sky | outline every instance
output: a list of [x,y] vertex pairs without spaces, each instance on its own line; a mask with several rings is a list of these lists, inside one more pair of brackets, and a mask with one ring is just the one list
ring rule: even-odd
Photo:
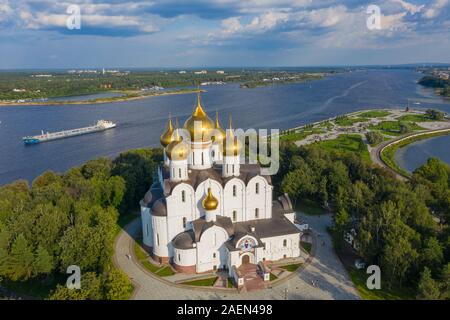
[[86,0],[57,1],[41,0],[0,0],[0,69],[59,68],[164,68],[290,66],[312,66],[393,64],[450,62],[450,0],[349,0],[345,1],[325,0],[168,0],[150,1]]

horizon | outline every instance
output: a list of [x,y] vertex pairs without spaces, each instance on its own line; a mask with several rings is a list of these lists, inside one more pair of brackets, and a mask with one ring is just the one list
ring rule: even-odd
[[389,67],[395,68],[400,67],[450,67],[450,63],[442,62],[416,62],[418,63],[396,64],[372,64],[366,65],[362,64],[332,65],[313,65],[307,66],[297,65],[281,66],[271,65],[249,66],[245,65],[239,66],[192,66],[188,67],[178,66],[144,67],[105,66],[68,67],[62,68],[20,68],[4,69],[0,68],[0,72],[21,71],[19,72],[34,71],[52,71],[83,70],[96,70],[104,68],[105,70],[114,69],[124,69],[142,71],[157,71],[168,70],[172,71],[191,70],[196,70],[200,69],[211,70],[222,69],[226,70],[237,69],[279,69],[283,68],[290,69],[295,69],[331,68],[366,68]]

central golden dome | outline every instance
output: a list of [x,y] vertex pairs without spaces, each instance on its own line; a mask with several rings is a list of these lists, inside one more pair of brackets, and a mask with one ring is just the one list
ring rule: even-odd
[[208,192],[207,196],[203,199],[202,204],[202,205],[205,210],[213,210],[217,209],[218,205],[218,199],[214,197],[212,193],[211,188],[208,188]]
[[192,141],[198,142],[202,141],[204,142],[210,140],[210,130],[214,127],[214,123],[208,116],[203,109],[200,99],[200,94],[198,94],[197,105],[191,116],[188,118],[184,124],[184,128],[189,131]]

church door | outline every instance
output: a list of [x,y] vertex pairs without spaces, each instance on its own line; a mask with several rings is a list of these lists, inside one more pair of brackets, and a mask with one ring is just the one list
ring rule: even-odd
[[247,255],[246,255],[242,257],[242,264],[249,264],[250,262],[249,256]]

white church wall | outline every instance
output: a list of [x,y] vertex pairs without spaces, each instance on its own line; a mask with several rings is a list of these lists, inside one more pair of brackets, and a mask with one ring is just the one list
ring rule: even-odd
[[202,235],[199,242],[197,244],[197,272],[203,272],[208,271],[214,269],[214,267],[219,268],[227,263],[226,249],[224,244],[228,239],[228,235],[226,231],[222,228],[217,226],[213,226],[206,230]]
[[190,168],[198,170],[207,169],[212,167],[212,160],[210,152],[211,143],[199,143],[191,142],[191,152],[190,156],[188,160],[189,166]]
[[180,266],[192,266],[196,265],[196,248],[188,249],[180,249],[174,248],[174,263],[175,263]]
[[141,215],[142,227],[143,243],[147,246],[152,247],[153,245],[153,232],[152,221],[149,208],[142,206],[141,207]]
[[[237,178],[233,178],[227,182],[224,188],[224,196],[223,200],[224,204],[224,216],[229,217],[233,222],[239,222],[244,220],[245,196],[246,188],[245,184],[242,180]],[[234,196],[233,189],[235,187],[236,192]],[[236,220],[233,219],[235,210]]]
[[[167,207],[168,235],[168,239],[172,239],[178,234],[182,232],[187,230],[192,229],[192,221],[197,218],[194,208],[194,189],[188,184],[184,183],[180,183],[173,189],[171,195],[166,198]],[[184,228],[183,223],[185,218],[186,224]]]
[[166,217],[152,216],[153,234],[153,250],[154,254],[160,257],[168,257],[169,255],[168,245],[169,241],[167,233],[167,221]]
[[[263,254],[266,260],[274,261],[286,258],[296,257],[300,256],[300,247],[299,249],[300,235],[298,234],[289,234],[291,235],[286,235],[261,239],[262,242],[265,243],[265,248]],[[286,241],[286,246],[284,246],[284,241]]]
[[[247,183],[246,194],[246,220],[263,219],[267,219],[272,217],[272,186],[269,185],[266,179],[260,176],[255,176]],[[258,209],[258,217],[256,217],[256,209]]]

